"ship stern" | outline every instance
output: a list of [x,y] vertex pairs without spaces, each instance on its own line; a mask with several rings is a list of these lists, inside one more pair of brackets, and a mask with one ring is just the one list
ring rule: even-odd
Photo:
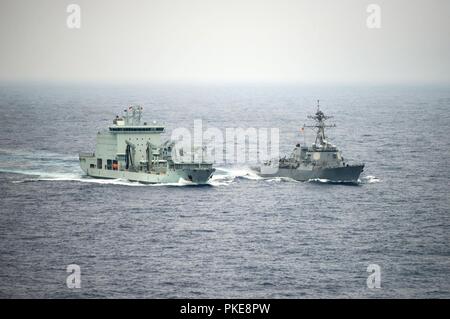
[[85,174],[89,175],[88,170],[89,167],[96,164],[96,159],[94,154],[92,153],[79,153],[79,160],[81,169],[83,170]]

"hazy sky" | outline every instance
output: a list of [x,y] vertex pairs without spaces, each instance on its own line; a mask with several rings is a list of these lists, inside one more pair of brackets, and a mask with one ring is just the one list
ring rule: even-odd
[[[0,80],[143,82],[282,82],[329,83],[450,83],[450,0],[444,0],[240,0],[46,0],[0,0]],[[381,7],[381,29],[369,29],[366,24],[367,6],[373,2]],[[71,2],[81,6],[81,29],[68,29],[66,22],[68,15],[66,8]]]

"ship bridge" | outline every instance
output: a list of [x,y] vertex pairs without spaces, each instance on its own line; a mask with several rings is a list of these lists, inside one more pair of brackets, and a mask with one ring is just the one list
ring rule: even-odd
[[154,132],[163,133],[165,129],[163,126],[150,126],[145,125],[141,126],[112,126],[108,129],[112,132],[119,133],[117,132],[124,133],[128,133],[126,132],[135,133],[145,133]]
[[163,133],[165,129],[163,125],[156,125],[155,121],[151,126],[147,122],[141,123],[141,119],[143,107],[138,105],[133,105],[126,109],[125,109],[122,117],[117,116],[113,121],[113,125],[109,127],[109,131],[115,133]]

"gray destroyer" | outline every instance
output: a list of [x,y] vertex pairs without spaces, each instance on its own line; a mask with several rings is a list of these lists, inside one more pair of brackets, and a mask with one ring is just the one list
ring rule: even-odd
[[135,105],[125,110],[122,117],[116,116],[108,130],[97,133],[96,153],[80,153],[79,157],[81,169],[90,177],[113,179],[124,179],[148,184],[169,183],[179,183],[180,179],[197,184],[206,184],[215,170],[211,163],[201,160],[197,162],[179,162],[172,158],[175,142],[167,141],[161,144],[160,136],[165,130],[164,126],[153,124],[141,123],[142,107]]
[[307,117],[315,121],[314,125],[304,125],[302,129],[307,128],[311,128],[317,131],[315,141],[311,146],[303,146],[297,144],[290,156],[264,162],[260,167],[254,168],[261,177],[285,177],[294,179],[299,181],[320,180],[325,180],[329,182],[344,183],[357,183],[360,175],[364,168],[364,164],[348,164],[337,147],[328,142],[325,133],[325,128],[335,127],[335,125],[328,125],[324,122],[331,117],[327,116],[321,111],[318,103],[316,114]]

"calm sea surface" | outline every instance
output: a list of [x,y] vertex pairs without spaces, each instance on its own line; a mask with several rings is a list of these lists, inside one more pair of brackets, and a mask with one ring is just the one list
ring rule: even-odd
[[[450,139],[450,87],[314,87],[226,86],[198,87],[155,86],[141,87],[2,85],[0,89],[0,297],[89,298],[107,297],[168,298],[188,297],[309,298],[361,297],[365,298],[398,297],[450,298]],[[313,114],[318,97],[325,113],[333,115],[337,127],[328,131],[331,141],[341,149],[346,159],[365,163],[366,167],[358,186],[258,178],[249,169],[247,163],[218,164],[216,174],[210,186],[163,185],[149,186],[118,180],[96,180],[84,176],[78,165],[78,152],[94,150],[96,132],[107,126],[115,115],[132,102],[144,105],[144,119],[166,124],[167,139],[175,127],[193,128],[194,119],[202,119],[204,127],[280,128],[281,153],[289,153],[295,143],[304,139],[298,133],[308,114]],[[82,289],[71,290],[66,287],[66,266],[77,263],[81,268]],[[381,266],[381,289],[369,289],[366,284],[370,263]]]

